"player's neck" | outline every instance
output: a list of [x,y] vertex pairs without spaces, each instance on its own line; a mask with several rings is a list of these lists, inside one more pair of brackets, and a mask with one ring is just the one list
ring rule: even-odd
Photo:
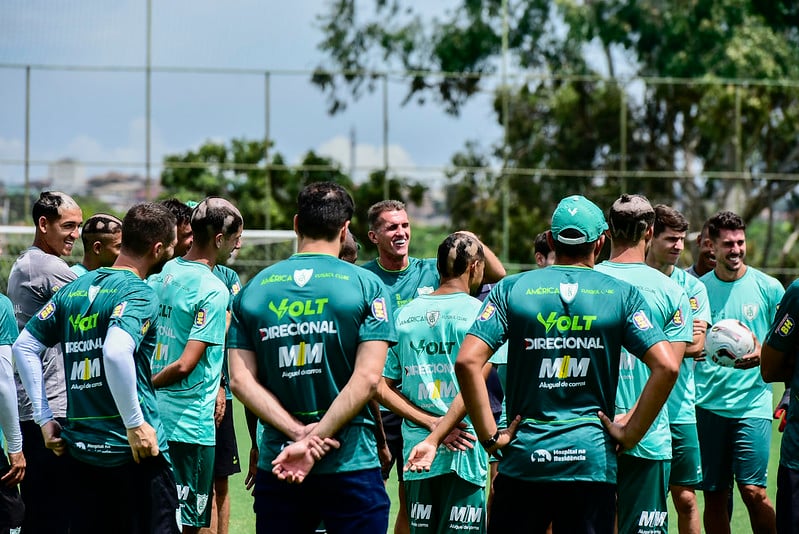
[[297,252],[304,254],[324,254],[338,257],[341,249],[341,243],[339,240],[329,241],[318,239],[313,239],[301,236],[298,236],[298,243]]
[[748,268],[746,264],[742,264],[741,268],[737,270],[733,271],[721,267],[717,264],[716,268],[714,270],[716,277],[720,280],[726,282],[733,282],[743,277],[745,274]]
[[203,264],[209,267],[209,269],[213,270],[216,264],[216,249],[204,249],[200,247],[192,246],[189,250],[183,257],[184,260]]
[[468,274],[465,279],[462,277],[453,278],[442,280],[438,288],[430,294],[437,295],[444,295],[456,293],[469,293]]
[[648,255],[645,260],[647,265],[663,273],[668,276],[671,276],[675,268],[674,264],[669,263],[665,262],[659,262],[653,259],[652,254]]
[[396,256],[380,255],[377,260],[381,267],[386,270],[397,271],[405,269],[409,264],[409,258],[407,255],[403,256]]
[[645,254],[644,255],[645,246],[642,242],[633,246],[617,246],[612,243],[609,260],[618,263],[643,263]]

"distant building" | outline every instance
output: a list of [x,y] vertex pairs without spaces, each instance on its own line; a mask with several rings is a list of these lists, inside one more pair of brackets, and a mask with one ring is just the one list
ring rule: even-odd
[[71,195],[84,194],[86,190],[87,180],[86,175],[85,166],[75,159],[69,158],[63,158],[49,165],[48,170],[48,177],[51,183],[53,189],[62,191]]
[[[86,190],[80,194],[87,194],[106,203],[116,211],[124,213],[133,205],[147,200],[146,179],[138,174],[126,174],[110,171],[104,174],[91,177],[88,181]],[[156,198],[160,191],[160,182],[156,179],[151,182],[151,199]]]

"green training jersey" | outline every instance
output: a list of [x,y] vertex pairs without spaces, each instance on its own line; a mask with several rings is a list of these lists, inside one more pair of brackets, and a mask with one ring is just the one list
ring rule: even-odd
[[[785,359],[794,358],[799,347],[799,329],[796,324],[799,319],[799,279],[790,285],[780,303],[776,317],[764,342],[776,350],[785,353]],[[792,392],[791,401],[788,407],[787,421],[781,441],[780,464],[792,470],[799,470],[799,402],[796,395],[799,390],[799,365],[793,364],[793,372],[789,386]]]
[[[651,320],[662,328],[669,342],[691,342],[693,337],[692,315],[688,298],[681,286],[657,270],[643,263],[622,263],[606,261],[595,266],[596,270],[633,284],[643,295],[651,310]],[[627,413],[632,409],[640,396],[650,375],[649,367],[622,348],[616,402],[616,413]],[[650,460],[666,460],[672,458],[671,434],[667,406],[664,405],[647,432],[637,445],[624,453]]]
[[[454,371],[454,362],[463,339],[477,315],[482,304],[479,300],[463,292],[443,295],[421,295],[398,311],[395,322],[399,341],[389,352],[384,372],[385,377],[402,382],[402,393],[409,401],[423,410],[437,416],[444,416],[460,390]],[[487,455],[480,446],[464,451],[451,451],[443,446],[438,449],[436,457],[428,472],[407,472],[404,476],[405,480],[425,479],[454,472],[462,479],[480,486],[485,486],[487,470]],[[403,447],[403,457],[406,461],[413,446],[425,439],[429,434],[428,430],[404,418],[402,425]],[[474,430],[467,416],[467,431],[474,434]]]
[[[696,423],[695,407],[696,397],[694,370],[696,363],[694,359],[685,357],[681,364],[678,377],[667,403],[670,424],[691,424]],[[701,281],[684,270],[675,267],[669,277],[679,284],[687,294],[694,320],[700,320],[706,322],[709,326],[711,322],[710,311],[706,288]]]
[[150,277],[147,281],[160,297],[158,339],[153,364],[153,375],[157,373],[180,358],[189,340],[194,340],[208,344],[196,366],[188,376],[172,384],[156,389],[159,407],[170,441],[203,445],[215,445],[215,426],[213,417],[218,389],[220,384],[226,326],[226,316],[230,295],[228,288],[214,275],[206,264],[177,258],[168,262],[160,273]]
[[[238,294],[241,288],[241,284],[239,276],[234,270],[222,265],[217,264],[212,272],[226,285],[230,292],[230,297],[228,311],[229,312],[232,306],[233,297]],[[233,398],[230,388],[228,353],[226,343],[223,358],[222,374],[224,381],[225,392],[227,401]]]
[[[713,271],[700,278],[706,286],[713,323],[726,318],[738,319],[748,327],[762,343],[769,329],[784,291],[778,280],[748,265],[746,271],[742,277],[732,282],[726,282],[719,279]],[[772,388],[762,380],[759,367],[744,370],[719,366],[709,360],[697,362],[695,369],[695,376],[697,396],[696,405],[725,417],[736,418],[754,417],[772,419]]]
[[640,292],[630,284],[585,267],[555,266],[503,278],[492,290],[469,333],[481,338],[494,350],[508,340],[506,388],[507,416],[509,420],[520,414],[522,420],[515,438],[504,450],[499,472],[511,477],[532,481],[590,481],[616,483],[616,460],[615,445],[596,414],[600,409],[612,419],[618,379],[621,346],[636,356],[642,356],[652,345],[665,339],[662,329],[652,322],[649,307]]
[[[391,346],[397,341],[388,294],[379,279],[367,271],[327,254],[299,253],[262,271],[247,283],[233,301],[233,318],[228,340],[229,347],[255,351],[258,381],[278,398],[285,409],[305,424],[319,421],[351,378],[355,367],[357,350],[360,343],[370,341],[387,341]],[[374,434],[374,420],[366,406],[356,416],[344,425],[337,435],[342,447],[329,453],[313,467],[314,475],[375,468],[379,465]],[[287,441],[287,437],[266,423],[259,439],[259,469],[272,470],[271,462]]]
[[408,257],[409,263],[405,269],[395,271],[387,270],[380,265],[377,259],[370,261],[361,267],[376,274],[388,289],[389,294],[393,309],[398,309],[420,295],[432,293],[439,285],[439,276],[436,265],[437,260],[433,258],[423,259]]
[[156,329],[158,325],[158,298],[151,288],[135,274],[126,269],[101,268],[85,274],[63,288],[28,322],[25,328],[44,345],[51,346],[62,341],[67,395],[67,421],[62,433],[72,456],[81,461],[98,466],[117,466],[133,461],[124,425],[106,380],[102,346],[111,325],[120,328],[130,335],[136,343],[134,358],[138,396],[144,418],[157,432],[159,449],[167,451],[166,435],[160,418],[151,377],[151,362],[156,342]]

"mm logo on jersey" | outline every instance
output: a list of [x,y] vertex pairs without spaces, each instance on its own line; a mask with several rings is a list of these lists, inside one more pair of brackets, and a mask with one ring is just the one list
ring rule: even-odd
[[639,527],[664,527],[667,517],[667,512],[656,511],[642,511],[638,524]]
[[91,359],[85,358],[85,359],[73,362],[71,373],[71,380],[74,381],[80,380],[87,381],[101,376],[101,370],[100,359],[98,358]]
[[80,331],[85,332],[94,329],[97,325],[97,320],[100,312],[87,316],[80,315],[74,316],[70,315],[69,320],[74,332]]
[[561,379],[587,376],[590,362],[590,358],[583,358],[578,360],[569,356],[565,356],[562,358],[546,359],[542,359],[539,375],[539,378],[556,378]]
[[419,355],[427,354],[428,355],[450,355],[455,344],[455,341],[434,341],[426,342],[425,340],[421,340],[415,345],[412,341],[409,343],[411,349]]
[[415,520],[429,520],[431,517],[432,505],[428,504],[417,503],[413,503],[411,507],[410,515],[410,519]]
[[435,400],[443,398],[448,399],[454,398],[458,393],[458,387],[456,382],[450,381],[436,380],[431,383],[420,383],[418,390],[418,399],[424,399]]
[[321,363],[324,352],[324,343],[316,343],[312,345],[301,341],[300,344],[289,347],[284,346],[279,348],[279,368],[292,367],[299,367],[307,365]]
[[324,308],[328,301],[328,298],[311,299],[294,301],[290,302],[286,297],[277,305],[272,301],[270,301],[268,308],[280,319],[288,312],[289,316],[294,317],[299,317],[311,315],[323,314]]
[[794,320],[790,316],[786,314],[780,322],[777,327],[777,331],[781,336],[786,337],[791,333],[794,327]]
[[479,523],[481,520],[482,512],[482,508],[471,506],[452,506],[449,517],[449,521],[475,523]]
[[56,310],[56,306],[51,300],[38,312],[37,317],[41,320],[46,320],[53,315]]
[[536,319],[544,326],[547,333],[555,326],[559,332],[578,331],[587,331],[591,329],[592,324],[598,317],[591,315],[582,316],[578,315],[572,316],[564,315],[558,316],[556,312],[551,312],[546,319],[539,311]]

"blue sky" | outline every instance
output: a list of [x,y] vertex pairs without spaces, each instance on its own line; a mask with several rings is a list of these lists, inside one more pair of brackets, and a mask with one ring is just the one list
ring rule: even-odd
[[[315,16],[325,8],[322,0],[227,0],[153,0],[152,66],[286,70],[311,70],[320,63],[321,54],[316,47],[322,35],[315,25]],[[66,157],[109,163],[86,169],[89,176],[112,169],[144,173],[145,147],[145,76],[140,72],[61,71],[33,68],[31,78],[31,160],[44,162]],[[0,4],[0,65],[145,66],[146,0],[82,0],[78,2],[31,0],[3,0]],[[163,155],[195,148],[207,140],[227,140],[234,137],[261,138],[264,134],[264,76],[257,74],[247,76],[161,73],[155,72],[152,79],[152,161],[157,165]],[[271,136],[277,149],[295,164],[308,149],[334,157],[349,167],[349,133],[354,127],[357,141],[356,161],[359,166],[380,166],[382,161],[382,97],[378,92],[350,105],[345,113],[329,117],[324,95],[309,82],[309,75],[271,76]],[[459,118],[452,118],[435,106],[400,105],[406,88],[398,82],[389,85],[389,157],[393,167],[442,167],[470,138],[488,146],[502,137],[491,107],[491,94],[481,95],[471,101]],[[21,182],[25,167],[8,161],[24,159],[25,70],[21,68],[0,68],[0,182]],[[418,3],[431,17],[456,4],[456,0]],[[31,178],[46,176],[47,166],[43,163],[31,167]],[[440,172],[415,173],[418,178],[434,179]],[[123,162],[141,162],[140,166],[126,167]]]

